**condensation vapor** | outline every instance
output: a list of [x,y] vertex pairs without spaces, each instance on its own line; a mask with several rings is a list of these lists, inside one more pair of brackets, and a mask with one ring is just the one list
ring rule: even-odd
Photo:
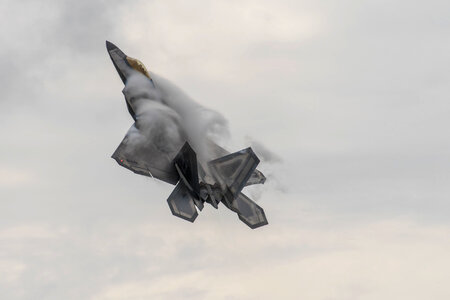
[[267,180],[265,185],[255,185],[248,187],[246,192],[250,195],[252,199],[256,201],[260,199],[265,189],[270,189],[275,190],[282,193],[286,193],[288,189],[284,184],[279,173],[283,174],[282,167],[283,161],[280,156],[269,149],[262,143],[249,136],[245,136],[245,143],[250,144],[253,150],[264,164],[260,165],[260,169],[265,175]]
[[151,75],[154,85],[141,73],[135,72],[128,79],[123,92],[136,114],[137,120],[134,128],[128,135],[130,144],[142,145],[144,143],[151,143],[160,151],[166,154],[170,160],[175,156],[184,143],[187,140],[196,153],[200,162],[205,162],[217,157],[209,142],[229,136],[226,119],[219,113],[201,106],[168,80],[153,73]]

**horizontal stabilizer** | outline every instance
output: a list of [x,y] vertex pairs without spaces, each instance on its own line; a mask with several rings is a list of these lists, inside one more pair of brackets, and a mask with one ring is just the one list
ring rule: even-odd
[[251,228],[254,229],[261,226],[269,224],[268,222],[263,209],[259,206],[252,200],[242,193],[240,193],[235,199],[232,203],[232,208],[238,215],[240,220],[246,224]]
[[217,180],[223,185],[227,186],[234,197],[237,197],[249,179],[259,163],[259,159],[250,147],[246,149],[227,155],[209,162],[209,165]]
[[191,222],[195,222],[194,221],[198,215],[194,202],[194,198],[186,186],[183,181],[179,181],[179,182],[167,200],[168,203],[173,215],[184,219]]
[[256,169],[255,169],[253,173],[251,175],[246,184],[246,186],[257,184],[264,184],[266,180],[266,178],[262,172]]

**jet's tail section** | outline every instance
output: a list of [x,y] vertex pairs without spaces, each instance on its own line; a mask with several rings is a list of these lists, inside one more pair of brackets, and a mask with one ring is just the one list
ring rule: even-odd
[[[216,180],[220,182],[224,187],[225,192],[223,196],[222,201],[226,207],[238,214],[240,220],[253,229],[268,224],[268,222],[263,209],[241,192],[244,187],[255,172],[256,168],[259,163],[258,158],[251,148],[247,148],[238,152],[233,153],[217,159],[210,162],[209,165]],[[265,183],[263,179],[261,183]]]
[[176,170],[180,179],[176,187],[167,200],[170,208],[173,214],[174,215],[189,221],[193,223],[198,215],[197,211],[195,207],[196,205],[200,210],[203,208],[203,204],[199,197],[199,186],[197,162],[196,154],[187,142],[186,142],[173,161]]
[[[219,202],[223,202],[226,207],[238,214],[239,219],[253,229],[268,224],[265,214],[263,209],[241,192],[251,178],[260,173],[255,173],[259,160],[255,153],[249,148],[230,154],[224,156],[209,162],[209,170],[215,182],[214,184],[203,182],[200,183],[198,173],[199,169],[196,154],[187,141],[172,162],[179,176],[179,180],[174,190],[169,197],[167,201],[171,210],[174,215],[194,223],[194,221],[198,215],[197,208],[202,211],[204,202],[209,202],[217,209]],[[266,179],[262,174],[257,181],[261,178]]]
[[185,143],[173,161],[176,169],[181,179],[188,188],[192,192],[197,195],[199,194],[199,189],[198,168],[196,154],[189,144],[186,141]]
[[239,194],[249,180],[260,161],[250,147],[242,150],[219,158],[209,162],[209,165],[214,177],[223,187],[226,186],[235,198]]
[[261,226],[269,224],[268,222],[263,209],[259,206],[253,201],[244,194],[240,193],[234,200],[232,203],[233,209],[238,215],[239,219],[251,228],[254,229]]
[[172,214],[176,216],[184,219],[191,222],[195,222],[194,221],[198,215],[197,211],[195,207],[194,197],[185,184],[181,179],[167,200],[168,203],[171,210]]

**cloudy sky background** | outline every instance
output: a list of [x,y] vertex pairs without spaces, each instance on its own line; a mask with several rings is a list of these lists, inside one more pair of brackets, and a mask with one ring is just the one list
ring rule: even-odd
[[[0,40],[1,97],[0,104],[0,293],[2,299],[441,299],[450,299],[450,13],[449,1],[346,1],[26,1],[0,0]],[[121,94],[122,84],[109,59],[104,44],[107,38],[129,55],[140,59],[149,69],[175,82],[199,103],[221,112],[228,120],[233,134],[229,151],[247,147],[249,138],[262,143],[283,159],[282,163],[260,165],[272,177],[263,190],[249,191],[265,209],[270,225],[252,231],[225,208],[206,206],[193,225],[172,216],[165,200],[173,187],[129,172],[109,158],[132,123]]]

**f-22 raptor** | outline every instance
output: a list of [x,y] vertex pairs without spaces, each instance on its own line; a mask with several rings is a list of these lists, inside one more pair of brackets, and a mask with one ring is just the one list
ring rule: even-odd
[[[210,140],[211,145],[215,152],[216,158],[206,162],[198,161],[197,154],[186,140],[177,153],[171,157],[157,149],[150,141],[139,146],[132,145],[129,137],[133,128],[137,127],[139,121],[135,111],[139,109],[124,89],[125,98],[128,110],[135,123],[111,157],[120,165],[138,174],[155,178],[176,186],[167,200],[170,209],[174,215],[193,223],[198,215],[198,210],[202,211],[205,201],[217,209],[220,202],[238,215],[239,219],[253,229],[268,224],[264,210],[244,194],[242,193],[243,187],[254,184],[263,184],[267,178],[256,168],[260,161],[250,147],[231,154]],[[159,88],[142,62],[126,55],[112,43],[106,41],[106,47],[113,64],[124,84],[134,72],[138,72],[145,76],[154,88]]]

